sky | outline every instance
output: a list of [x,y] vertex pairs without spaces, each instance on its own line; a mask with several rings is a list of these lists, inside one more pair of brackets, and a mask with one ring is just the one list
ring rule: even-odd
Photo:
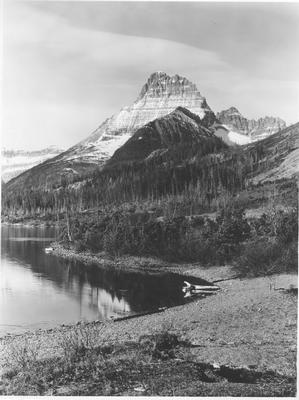
[[3,7],[2,108],[1,116],[2,130],[2,148],[36,150],[52,145],[66,149],[90,135],[104,120],[135,101],[142,87],[152,72],[163,71],[170,75],[179,74],[194,82],[215,113],[234,105],[246,118],[257,118],[267,115],[279,116],[289,124],[299,122],[299,3],[260,3],[168,2],[22,1],[4,1]]

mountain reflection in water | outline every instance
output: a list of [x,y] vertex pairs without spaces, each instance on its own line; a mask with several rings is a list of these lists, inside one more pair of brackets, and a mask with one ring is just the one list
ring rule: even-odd
[[0,334],[11,332],[21,332],[27,329],[51,327],[63,323],[72,323],[82,320],[100,320],[152,310],[164,306],[173,306],[184,302],[182,288],[183,278],[175,274],[152,275],[103,269],[95,265],[86,266],[79,262],[62,259],[50,254],[45,254],[44,248],[55,239],[57,233],[54,228],[4,225],[1,228],[1,287],[0,310]]

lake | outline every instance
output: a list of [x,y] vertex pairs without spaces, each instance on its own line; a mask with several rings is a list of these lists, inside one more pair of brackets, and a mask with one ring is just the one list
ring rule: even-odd
[[[55,228],[20,225],[1,225],[1,289],[0,312],[0,335],[11,333],[18,333],[39,328],[48,328],[63,324],[75,323],[81,321],[104,320],[154,310],[160,307],[167,307],[182,304],[186,301],[181,290],[184,278],[177,274],[166,273],[157,275],[142,274],[134,272],[127,273],[106,269],[101,269],[96,265],[87,266],[82,263],[63,259],[51,254],[46,254],[44,250],[56,237],[57,232]],[[192,281],[196,283],[205,282],[200,280]]]

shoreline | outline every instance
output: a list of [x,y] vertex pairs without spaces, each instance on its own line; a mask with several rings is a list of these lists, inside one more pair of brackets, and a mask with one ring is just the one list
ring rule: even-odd
[[[7,334],[0,338],[0,377],[10,371],[7,361],[17,351],[24,349],[37,354],[37,361],[53,364],[63,356],[64,349],[62,345],[83,332],[91,332],[93,350],[105,345],[117,348],[139,343],[142,337],[167,332],[173,333],[181,340],[192,344],[183,357],[184,363],[176,366],[176,372],[182,371],[180,365],[190,365],[191,369],[200,365],[205,369],[243,371],[249,374],[281,374],[282,390],[286,390],[285,383],[288,379],[295,383],[296,377],[297,323],[297,295],[288,289],[293,285],[297,286],[297,274],[277,274],[269,276],[251,277],[237,277],[233,266],[219,266],[204,267],[197,263],[184,264],[170,263],[153,258],[137,257],[108,257],[104,253],[94,254],[87,252],[78,253],[71,249],[67,249],[57,242],[50,245],[55,249],[50,253],[54,256],[81,262],[86,265],[96,264],[101,268],[111,268],[125,271],[152,274],[174,273],[195,278],[203,279],[211,283],[216,283],[221,288],[216,294],[202,298],[195,298],[190,302],[154,312],[102,321],[79,322],[71,324],[64,324],[46,329],[41,328],[23,333]],[[209,390],[215,387],[216,396],[221,395],[225,389],[227,394],[236,393],[237,387],[234,381],[226,381],[218,389],[212,383]],[[249,385],[256,395],[263,395],[263,382],[261,386]],[[58,387],[54,390],[66,390],[65,394],[76,393],[71,385],[67,384],[62,388]],[[162,361],[155,364],[163,370],[163,365],[175,364],[176,360],[169,362]],[[84,381],[79,381],[78,386],[84,392]],[[275,384],[275,378],[267,383],[268,388]],[[239,393],[246,394],[249,387],[244,387]],[[185,381],[183,375],[178,381],[178,386]],[[71,367],[75,368],[81,362],[77,361]],[[280,393],[280,384],[276,393]]]
[[54,221],[43,221],[36,219],[30,219],[26,220],[23,220],[15,222],[11,221],[3,220],[1,220],[1,225],[23,226],[42,227],[60,227],[58,226],[62,223],[59,221],[60,222]]
[[9,334],[0,338],[0,369],[10,348],[23,343],[34,345],[38,343],[42,358],[47,358],[59,354],[59,339],[62,334],[86,327],[95,327],[99,333],[98,339],[105,342],[120,343],[132,340],[137,340],[143,335],[159,331],[167,326],[185,339],[191,340],[200,349],[194,349],[195,354],[199,361],[239,367],[254,364],[256,369],[270,369],[285,374],[295,376],[297,370],[295,364],[297,340],[297,299],[276,288],[286,288],[297,282],[297,274],[280,274],[269,277],[265,277],[225,280],[220,284],[221,290],[214,295],[196,299],[185,304],[164,309],[159,312],[126,319],[122,318],[106,321],[79,322],[67,325],[63,324],[46,330],[40,329],[19,334]]
[[[241,373],[270,376],[281,375],[281,383],[277,385],[274,378],[269,379],[265,393],[272,393],[269,388],[278,387],[276,393],[286,393],[288,382],[296,381],[297,328],[297,296],[288,292],[288,288],[297,281],[297,274],[279,274],[268,277],[246,278],[242,279],[238,278],[224,280],[219,284],[220,290],[217,294],[194,300],[185,304],[163,309],[158,312],[134,317],[103,321],[80,322],[68,325],[63,324],[46,330],[41,329],[20,334],[4,336],[0,338],[0,378],[11,370],[7,361],[11,356],[25,348],[37,356],[41,363],[54,363],[64,355],[65,348],[61,346],[84,332],[93,337],[92,346],[95,350],[101,346],[109,346],[116,349],[140,343],[142,337],[160,334],[165,331],[174,334],[183,341],[189,342],[191,346],[188,351],[181,348],[177,350],[185,362],[174,368],[177,373],[182,373],[181,365],[190,365],[192,371],[196,365],[205,369],[237,371]],[[252,389],[255,396],[263,395],[264,384],[244,386],[226,381],[221,384],[219,388],[212,383],[208,392],[220,396],[224,390],[227,395],[238,393],[243,396]],[[63,387],[56,387],[57,393],[74,394],[80,389],[85,395],[84,382],[79,380],[76,389],[66,382]],[[176,364],[176,359],[170,362],[161,361],[156,364],[164,372],[163,365]],[[209,275],[217,277],[218,267],[211,267]],[[178,382],[179,387],[185,379],[182,375]],[[71,365],[73,369],[81,362],[77,361]],[[292,391],[295,393],[296,387],[294,382]],[[133,357],[139,357],[134,353]],[[277,290],[283,288],[287,290]]]
[[241,276],[233,270],[232,266],[202,266],[199,262],[189,263],[180,263],[168,262],[158,258],[151,257],[129,256],[122,256],[112,257],[103,252],[101,253],[93,253],[89,251],[78,252],[73,249],[68,249],[58,242],[54,242],[49,246],[53,247],[52,255],[73,261],[79,261],[86,265],[96,264],[99,268],[119,270],[126,272],[135,272],[147,274],[154,274],[173,273],[197,279],[201,279],[211,283],[220,282],[226,280],[235,279]]

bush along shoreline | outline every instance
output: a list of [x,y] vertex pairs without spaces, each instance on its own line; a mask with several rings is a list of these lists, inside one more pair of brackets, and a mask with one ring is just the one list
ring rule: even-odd
[[179,263],[189,262],[198,263],[204,266],[229,264],[234,265],[236,272],[244,276],[254,276],[293,272],[297,272],[297,248],[298,226],[297,210],[293,208],[287,210],[271,209],[260,217],[246,218],[244,209],[232,206],[222,210],[217,214],[215,219],[201,216],[179,217],[158,217],[151,213],[145,212],[141,213],[120,211],[108,213],[99,213],[95,216],[83,215],[68,219],[61,230],[59,244],[56,248],[56,253],[64,256],[75,257],[75,255],[94,257],[95,263],[101,259],[112,259],[123,257],[135,257],[159,259],[163,265],[174,262]]

